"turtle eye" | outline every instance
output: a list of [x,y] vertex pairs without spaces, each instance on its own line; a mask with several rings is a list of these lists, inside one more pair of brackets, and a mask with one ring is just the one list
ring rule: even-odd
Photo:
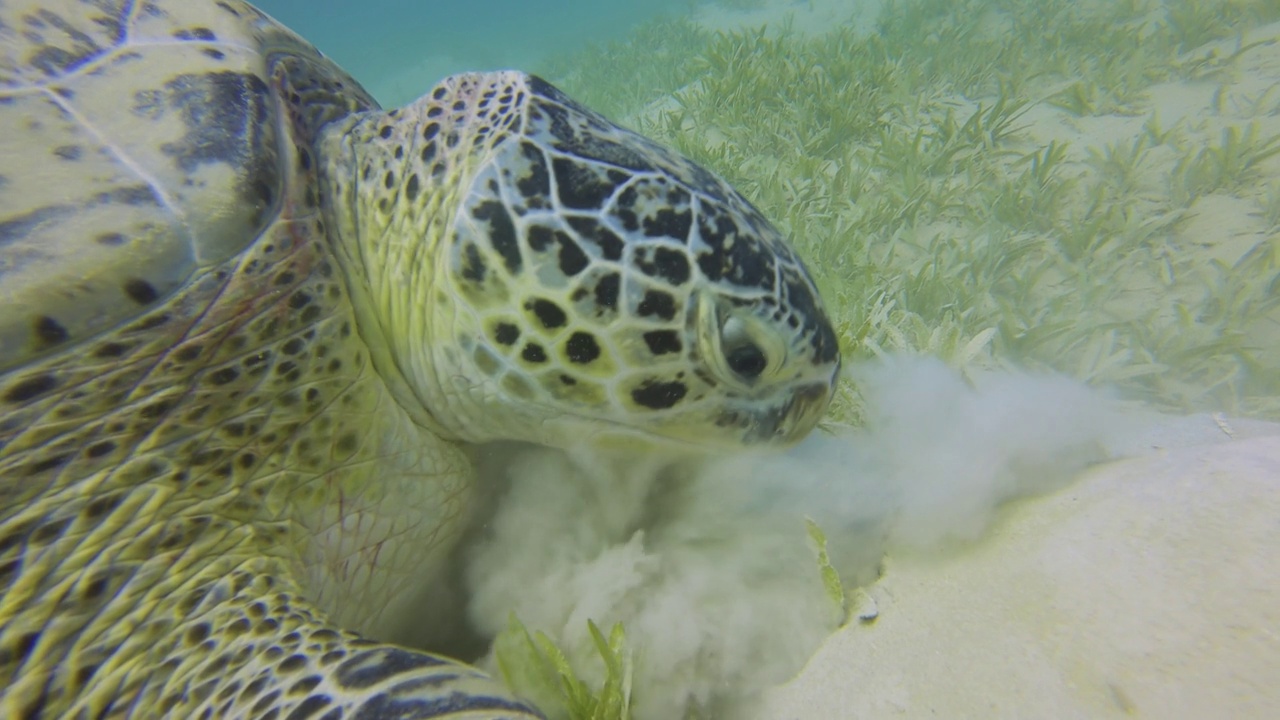
[[726,350],[726,360],[729,367],[734,373],[746,380],[754,380],[762,374],[768,365],[767,359],[762,349],[748,340],[745,344]]
[[750,382],[760,377],[769,366],[769,359],[765,352],[750,334],[747,324],[737,317],[728,319],[721,331],[721,346],[727,366],[739,379]]

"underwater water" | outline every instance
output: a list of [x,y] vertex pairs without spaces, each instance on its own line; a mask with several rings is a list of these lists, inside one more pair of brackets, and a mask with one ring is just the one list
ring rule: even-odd
[[[811,442],[791,465],[728,466],[692,482],[679,512],[634,534],[637,517],[603,509],[640,498],[657,480],[642,468],[620,473],[535,453],[496,470],[511,475],[511,494],[495,515],[493,536],[471,556],[472,622],[488,633],[503,633],[511,611],[562,646],[571,666],[591,685],[618,679],[585,624],[621,622],[649,656],[635,671],[636,717],[719,716],[731,701],[791,675],[835,626],[795,517],[812,517],[827,530],[832,563],[852,585],[874,577],[885,537],[910,545],[975,536],[1001,500],[1039,489],[1024,460],[1044,478],[1089,459],[1076,451],[1113,433],[1117,416],[1085,387],[1147,411],[1280,420],[1280,4],[1272,0],[850,0],[655,2],[317,3],[281,0],[260,5],[318,44],[388,104],[410,101],[448,71],[509,67],[539,72],[593,109],[672,146],[730,180],[793,240],[822,287],[847,359],[864,382],[847,381],[832,412],[831,429],[865,428],[843,447]],[[507,633],[498,646],[554,678],[563,668]],[[971,396],[965,382],[991,372],[1011,374]],[[896,360],[918,354],[942,361],[935,368]],[[839,488],[829,480],[837,472],[857,475]],[[864,370],[882,358],[899,370]],[[1054,374],[1028,381],[1014,370]],[[548,529],[547,514],[571,517]]]
[[[661,453],[619,458],[598,448],[470,447],[484,499],[445,583],[414,564],[430,550],[395,541],[463,513],[430,492],[466,484],[468,463],[422,471],[413,442],[437,440],[416,416],[400,418],[395,404],[324,405],[291,337],[266,351],[243,342],[275,343],[280,318],[254,310],[258,301],[306,324],[313,295],[279,288],[314,279],[283,268],[268,291],[255,255],[231,281],[206,272],[199,289],[229,301],[200,316],[226,334],[156,331],[188,318],[166,306],[121,330],[127,339],[59,356],[85,385],[68,386],[47,366],[7,368],[0,465],[22,481],[2,483],[0,650],[22,688],[0,690],[0,708],[100,687],[119,664],[132,685],[146,685],[150,665],[95,656],[168,637],[177,621],[164,611],[136,629],[96,607],[144,609],[116,558],[138,563],[164,603],[196,584],[218,609],[234,589],[251,599],[278,564],[211,579],[198,563],[294,552],[256,526],[264,516],[307,551],[304,586],[355,584],[363,602],[307,597],[331,617],[394,614],[375,638],[447,652],[503,678],[556,719],[749,718],[766,691],[794,679],[830,640],[892,614],[863,602],[905,556],[943,562],[992,535],[1010,501],[1058,492],[1100,463],[1165,449],[1185,438],[1280,430],[1280,0],[265,0],[255,3],[316,44],[390,106],[412,101],[449,72],[503,68],[534,71],[588,106],[722,175],[782,231],[812,272],[834,324],[846,370],[822,427],[785,454],[738,454],[679,465]],[[103,127],[145,150],[169,154],[226,152],[226,137],[189,131],[181,142],[138,142],[142,116],[160,123],[160,81],[189,129],[205,129],[204,99],[244,99],[222,73],[175,78],[158,62],[136,87],[96,81],[98,70],[66,70],[103,117],[71,117],[72,96],[12,81],[0,94],[2,112],[61,109],[70,120],[0,134],[0,159],[23,158],[1,175],[0,251],[70,215],[82,222],[53,240],[91,232],[100,253],[132,240],[87,215],[117,198],[85,180],[117,184],[126,155],[43,141]],[[213,613],[183,634],[177,658],[217,677],[230,651],[210,661],[198,651],[250,624]],[[322,337],[309,372],[360,375],[343,400],[388,380]],[[183,194],[192,227],[225,241],[215,214],[251,203],[201,204]],[[303,211],[249,252],[271,257],[319,217]],[[146,52],[196,52],[209,28],[172,28]],[[24,325],[50,354],[73,333],[43,313]],[[169,292],[131,274],[115,285],[143,310]],[[1127,574],[1096,550],[1071,556],[1082,576]],[[1193,597],[1200,615],[1254,632],[1253,618]],[[1259,561],[1255,585],[1233,595],[1270,600],[1277,574]],[[398,588],[420,581],[457,592],[436,605]],[[26,71],[69,62],[71,49],[44,47]],[[399,192],[393,171],[374,176],[366,163],[363,187]],[[174,192],[227,189],[226,177],[210,173]],[[40,626],[5,630],[19,601]],[[1116,521],[1161,530],[1159,510]],[[64,203],[63,187],[92,190],[84,207]],[[404,433],[381,445],[383,408]],[[359,580],[391,567],[395,589]],[[0,252],[0,276],[31,259]],[[1130,696],[1117,680],[1112,703],[1129,716]],[[363,434],[316,434],[339,419]],[[399,514],[383,522],[373,507],[386,496]],[[255,186],[255,213],[280,200]],[[0,50],[18,48],[18,35],[0,26]],[[68,163],[108,157],[98,175]],[[81,685],[51,692],[50,679],[64,674]],[[397,197],[421,197],[416,173]],[[91,619],[95,635],[61,625]],[[785,709],[760,720],[812,716]],[[137,418],[95,425],[108,412]],[[344,298],[336,278],[323,298]],[[9,293],[37,307],[49,298]],[[224,531],[227,545],[197,544]],[[196,95],[200,82],[225,94]],[[1189,650],[1181,667],[1202,669]],[[202,46],[204,64],[223,51]]]
[[290,0],[268,0],[257,5],[307,38],[368,86],[383,104],[399,104],[417,97],[446,74],[470,70],[523,69],[536,65],[552,54],[584,48],[589,42],[604,42],[626,37],[633,27],[655,15],[686,7],[685,0],[594,0],[481,0],[474,2],[443,2],[439,0],[374,0],[365,2]]

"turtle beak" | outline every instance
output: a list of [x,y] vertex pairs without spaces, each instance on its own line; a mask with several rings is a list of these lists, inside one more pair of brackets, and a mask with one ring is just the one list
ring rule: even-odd
[[834,382],[808,382],[795,388],[788,398],[781,404],[763,408],[731,410],[723,414],[717,423],[723,427],[739,427],[745,429],[741,436],[741,444],[749,446],[765,445],[779,447],[788,447],[799,442],[813,429],[825,414],[833,396],[835,386]]
[[754,437],[748,439],[774,445],[791,446],[803,439],[825,415],[834,393],[834,385],[830,383],[811,383],[797,388],[788,401],[779,409],[769,413],[753,430]]

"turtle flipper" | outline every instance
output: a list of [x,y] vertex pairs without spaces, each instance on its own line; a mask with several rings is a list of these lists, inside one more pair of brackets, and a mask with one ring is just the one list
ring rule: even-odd
[[115,717],[115,711],[130,717],[141,707],[149,717],[385,719],[524,720],[543,717],[534,707],[514,697],[499,683],[477,669],[443,657],[375,641],[329,624],[323,613],[281,586],[288,584],[241,569],[207,588],[187,619],[175,626],[167,659],[155,665],[140,664],[121,681],[98,684],[98,690],[127,688],[124,695],[110,698],[91,692],[84,699],[98,695],[96,707],[82,707],[96,717]]
[[442,658],[393,646],[356,641],[349,645],[346,659],[334,665],[323,681],[296,703],[289,703],[295,707],[328,711],[333,707],[343,708],[343,717],[368,718],[512,718],[538,718],[543,717],[530,706],[513,698],[491,679],[479,671]]

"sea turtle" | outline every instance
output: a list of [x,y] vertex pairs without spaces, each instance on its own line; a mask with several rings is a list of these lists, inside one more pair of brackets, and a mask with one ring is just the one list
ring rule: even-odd
[[808,433],[828,404],[840,361],[835,335],[806,269],[761,214],[719,179],[683,158],[586,110],[540,78],[512,71],[452,75],[407,107],[386,111],[320,52],[258,10],[238,0],[5,0],[0,5],[0,685],[0,716],[8,718],[226,717],[325,718],[527,717],[537,713],[474,668],[381,641],[422,610],[413,603],[433,582],[466,514],[472,475],[467,449],[497,439],[566,446],[579,441],[677,447],[785,445]]

